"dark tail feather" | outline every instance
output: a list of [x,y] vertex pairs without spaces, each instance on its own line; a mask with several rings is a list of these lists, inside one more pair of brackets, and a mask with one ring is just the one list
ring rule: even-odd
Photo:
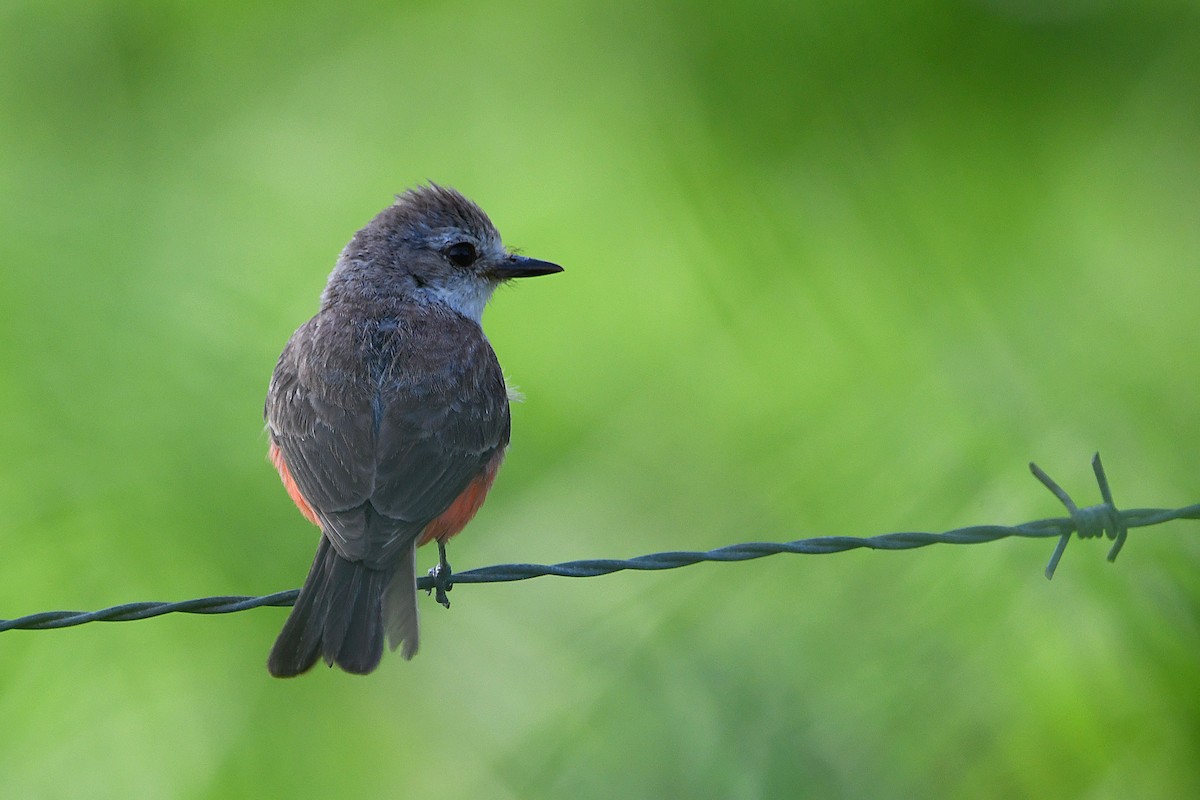
[[392,651],[400,647],[402,657],[407,660],[413,658],[417,651],[419,643],[419,627],[416,584],[416,545],[415,541],[402,552],[400,562],[385,590],[383,600],[385,630]]
[[276,641],[268,661],[268,669],[274,677],[292,677],[307,671],[321,655],[328,664],[336,664],[345,671],[365,675],[378,667],[383,651],[382,597],[387,582],[385,573],[342,558],[323,536],[318,551],[292,611]]

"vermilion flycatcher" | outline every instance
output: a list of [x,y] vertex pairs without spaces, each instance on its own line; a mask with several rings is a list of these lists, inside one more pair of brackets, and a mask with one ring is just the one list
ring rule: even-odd
[[418,649],[415,549],[436,540],[446,570],[444,544],[471,520],[488,494],[510,439],[509,401],[504,376],[481,326],[482,310],[496,287],[507,279],[560,273],[561,266],[509,253],[486,213],[455,190],[431,184],[406,192],[357,233],[342,252],[324,290],[319,312],[295,332],[282,352],[271,380],[265,406],[271,460],[295,504],[323,533],[306,581],[268,659],[270,674],[283,678],[305,672],[321,657],[349,672],[365,674],[376,668],[382,656],[384,638],[408,660]]

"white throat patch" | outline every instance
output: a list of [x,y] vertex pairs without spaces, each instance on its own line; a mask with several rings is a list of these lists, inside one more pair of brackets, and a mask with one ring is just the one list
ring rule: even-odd
[[454,310],[481,325],[483,311],[495,288],[495,284],[484,279],[456,281],[452,286],[429,286],[424,290],[430,295],[440,300]]

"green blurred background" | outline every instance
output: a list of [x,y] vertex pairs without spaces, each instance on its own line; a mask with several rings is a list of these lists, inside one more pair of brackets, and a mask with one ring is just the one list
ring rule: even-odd
[[[268,377],[285,339],[311,312],[340,247],[398,191],[429,178],[458,187],[489,211],[510,245],[565,265],[565,274],[499,292],[484,322],[507,371],[530,399],[514,411],[514,445],[490,503],[450,551],[456,568],[707,548],[737,542],[1021,522],[1062,513],[1024,467],[1035,459],[1085,504],[1098,500],[1087,459],[1102,451],[1119,505],[1178,506],[1200,501],[1200,11],[1186,2],[644,3],[462,3],[70,2],[5,0],[0,18],[0,617],[145,600],[277,591],[300,584],[316,542],[266,462],[260,409]],[[450,614],[425,601],[423,652],[412,664],[392,657],[368,680],[322,669],[291,683],[269,680],[263,664],[284,609],[0,634],[0,795],[16,798],[453,797],[1179,797],[1200,795],[1200,538],[1193,522],[1134,532],[1115,566],[1103,562],[1107,544],[1073,543],[1053,583],[1041,577],[1051,541],[766,560],[647,574],[458,588]]]

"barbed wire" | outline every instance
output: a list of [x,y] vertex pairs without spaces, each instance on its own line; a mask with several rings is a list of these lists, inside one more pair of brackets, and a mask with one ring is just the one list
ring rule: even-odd
[[[893,551],[914,549],[935,544],[978,544],[1014,537],[1059,539],[1044,575],[1051,579],[1073,533],[1084,539],[1105,536],[1115,541],[1106,558],[1113,562],[1125,543],[1128,530],[1183,519],[1200,520],[1200,504],[1174,509],[1149,508],[1117,510],[1098,452],[1091,461],[1104,503],[1079,509],[1066,492],[1035,464],[1028,465],[1035,476],[1067,507],[1069,517],[1043,519],[1015,526],[977,525],[939,533],[901,532],[864,537],[825,536],[780,543],[754,542],[730,545],[706,551],[663,552],[626,559],[578,560],[551,565],[505,564],[473,569],[447,576],[428,576],[417,579],[418,588],[443,594],[453,585],[510,582],[545,576],[594,577],[627,570],[648,571],[673,569],[703,562],[740,562],[784,553],[815,555],[862,549]],[[97,621],[133,621],[171,613],[226,614],[266,606],[292,606],[300,590],[294,589],[261,596],[217,596],[174,602],[134,602],[90,612],[62,611],[43,612],[0,622],[0,631],[57,629]]]

